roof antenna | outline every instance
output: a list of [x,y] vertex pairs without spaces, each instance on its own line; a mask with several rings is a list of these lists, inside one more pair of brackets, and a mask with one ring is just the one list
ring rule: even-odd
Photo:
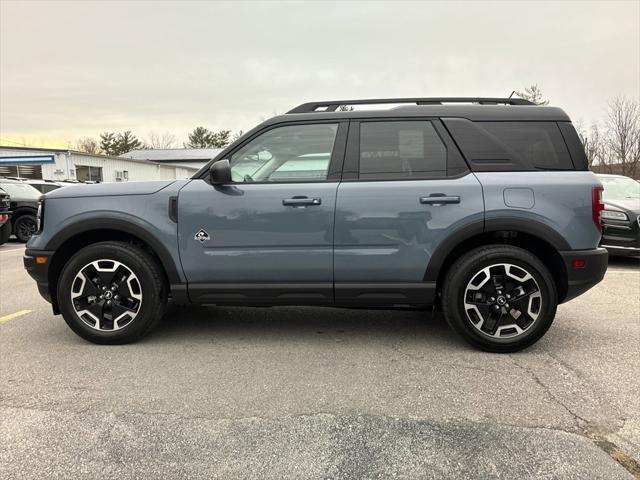
[[516,92],[514,89],[511,94],[510,94],[508,98],[511,99],[512,97]]

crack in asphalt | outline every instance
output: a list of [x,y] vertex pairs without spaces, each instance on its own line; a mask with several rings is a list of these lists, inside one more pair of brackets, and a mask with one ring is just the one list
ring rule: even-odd
[[[572,416],[576,425],[576,431],[572,432],[590,440],[595,445],[606,453],[614,460],[622,466],[636,478],[640,480],[640,463],[612,442],[606,438],[606,436],[615,434],[623,429],[627,419],[625,418],[619,419],[623,423],[615,429],[608,429],[597,423],[586,419],[579,415],[557,397],[553,392],[550,387],[543,382],[533,370],[517,362],[512,355],[508,355],[511,361],[519,368],[526,372],[546,393],[552,401],[561,407]],[[549,355],[561,365],[578,377],[586,381],[578,372],[553,356]]]

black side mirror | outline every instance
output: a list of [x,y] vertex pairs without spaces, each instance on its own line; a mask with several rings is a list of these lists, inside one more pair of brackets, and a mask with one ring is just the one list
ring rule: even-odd
[[231,170],[229,162],[226,158],[215,162],[210,166],[209,173],[210,180],[213,185],[218,185],[227,184],[232,182]]

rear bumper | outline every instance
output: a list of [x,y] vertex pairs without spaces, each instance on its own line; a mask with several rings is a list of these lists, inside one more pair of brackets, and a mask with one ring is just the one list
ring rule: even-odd
[[561,303],[566,302],[584,293],[602,280],[606,272],[608,264],[608,251],[604,248],[598,248],[590,250],[567,251],[559,252],[563,259],[567,275],[567,292]]
[[[32,278],[36,281],[39,292],[42,297],[50,303],[53,303],[49,286],[49,281],[48,276],[50,263],[54,252],[50,251],[35,250],[27,249],[23,257],[24,267]],[[41,259],[46,259],[43,263]],[[37,260],[38,257],[40,261]]]

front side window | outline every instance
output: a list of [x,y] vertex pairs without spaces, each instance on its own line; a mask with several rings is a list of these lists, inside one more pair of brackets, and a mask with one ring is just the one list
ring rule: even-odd
[[261,182],[322,181],[326,179],[337,130],[339,124],[305,124],[278,127],[265,132],[242,147],[230,157],[232,181],[242,183]]
[[364,180],[405,179],[413,179],[443,177],[447,174],[447,149],[430,121],[384,121],[382,122],[361,122],[360,127],[360,145],[359,178]]

